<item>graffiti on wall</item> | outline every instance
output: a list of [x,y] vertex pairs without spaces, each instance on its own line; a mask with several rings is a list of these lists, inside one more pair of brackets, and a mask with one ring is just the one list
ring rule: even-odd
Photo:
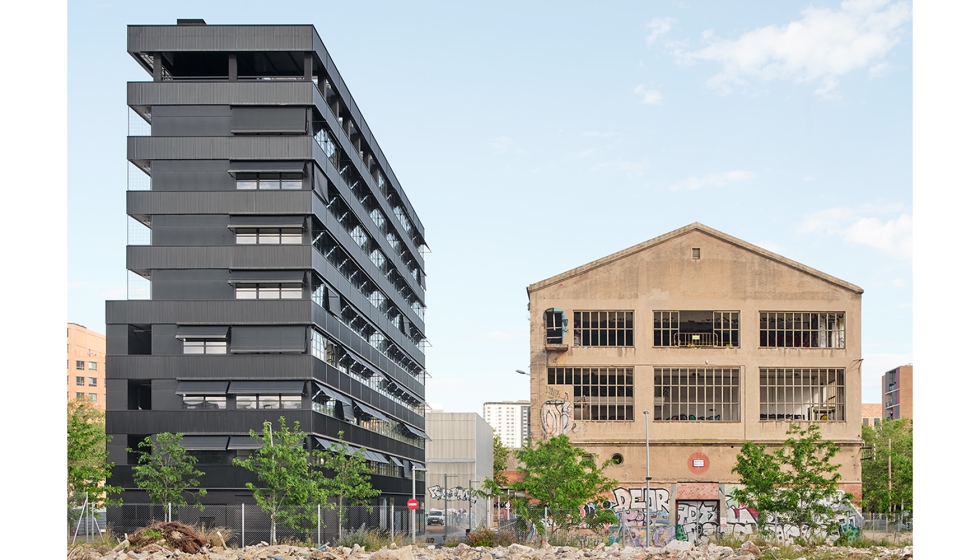
[[556,436],[575,432],[577,427],[571,420],[572,404],[566,401],[555,399],[548,399],[542,406],[540,411],[542,431],[542,435],[545,440]]
[[[705,499],[676,500],[667,488],[651,486],[648,498],[645,487],[618,487],[611,492],[611,500],[603,505],[613,509],[620,521],[604,528],[609,544],[620,543],[625,546],[645,546],[646,532],[649,526],[651,545],[661,547],[673,540],[684,540],[701,544],[720,534],[749,535],[758,532],[758,512],[739,503],[731,495],[732,485],[726,485],[724,495],[719,491],[717,500]],[[767,516],[766,525],[778,541],[783,542],[799,537],[806,538],[818,536],[834,540],[843,534],[856,537],[864,520],[841,491],[837,496],[828,502],[836,511],[825,534],[820,528],[802,527],[788,523],[781,523],[773,516]],[[595,504],[586,504],[583,509],[583,515],[595,508]],[[672,524],[671,513],[676,515]],[[649,519],[645,516],[649,510]]]
[[428,487],[428,491],[431,497],[436,500],[457,501],[467,501],[475,504],[479,498],[471,489],[458,487],[450,488],[444,488],[438,485]]
[[[795,524],[782,522],[774,514],[767,515],[766,522],[767,528],[772,531],[775,539],[779,542],[800,538],[820,537],[835,540],[845,533],[855,537],[863,523],[863,518],[850,502],[844,498],[844,492],[839,491],[834,497],[824,500],[823,504],[832,506],[836,513],[828,522],[829,531],[825,531],[818,527],[799,526]],[[739,535],[747,535],[758,531],[758,512],[739,503],[732,497],[729,489],[725,496],[726,504],[725,519],[721,528],[723,532]]]
[[[612,491],[613,498],[609,504],[619,517],[619,524],[608,526],[607,531],[608,540],[612,543],[618,542],[630,546],[644,546],[646,533],[648,526],[650,531],[650,542],[655,546],[664,546],[674,538],[674,528],[669,525],[669,506],[670,492],[664,487],[651,487],[648,499],[645,487],[618,487]],[[649,520],[645,517],[649,510]]]
[[713,536],[719,533],[720,526],[719,507],[719,502],[715,500],[677,500],[677,522],[676,535],[678,539],[690,541],[699,544],[704,544]]

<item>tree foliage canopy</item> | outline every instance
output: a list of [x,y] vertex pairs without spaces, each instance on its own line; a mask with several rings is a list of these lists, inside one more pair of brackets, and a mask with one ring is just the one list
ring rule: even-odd
[[[804,527],[824,527],[831,521],[841,478],[839,466],[831,462],[841,449],[832,441],[823,439],[818,425],[811,425],[805,429],[796,424],[791,424],[785,442],[770,455],[763,446],[748,441],[743,444],[732,472],[739,475],[741,487],[732,491],[735,499],[758,511],[760,530],[764,530],[768,515],[776,515],[781,521]],[[844,499],[850,499],[851,495],[845,494]]]
[[338,501],[329,503],[328,507],[337,511],[341,530],[344,525],[344,502],[347,501],[347,505],[367,504],[370,499],[381,494],[380,490],[372,488],[370,477],[371,469],[365,460],[364,449],[359,449],[354,453],[349,455],[343,439],[343,431],[338,432],[339,443],[333,443],[327,451],[318,451],[314,452],[317,462],[334,475],[324,479],[324,492],[327,497],[336,497]]
[[508,459],[510,452],[503,444],[499,435],[495,432],[493,438],[493,481],[498,486],[507,486],[507,481],[503,473],[506,468]]
[[113,494],[121,492],[121,488],[115,487],[105,483],[112,470],[113,464],[107,461],[107,444],[111,438],[106,435],[103,413],[84,401],[70,401],[67,406],[67,495],[69,507],[81,505],[87,496],[90,503],[101,507],[112,501],[109,497]]
[[[602,472],[609,462],[597,467],[592,457],[582,449],[571,444],[565,434],[515,450],[519,472],[524,476],[521,481],[510,486],[525,496],[513,500],[516,511],[522,519],[529,520],[540,530],[544,529],[543,521],[544,507],[548,507],[548,514],[557,529],[564,530],[584,521],[594,527],[604,523],[614,523],[617,518],[611,510],[605,508],[609,493],[617,485],[616,481],[605,476]],[[582,518],[580,507],[590,503],[595,504],[596,508],[588,508],[586,518]]]
[[[892,511],[902,511],[911,512],[913,508],[913,438],[912,419],[886,420],[874,427],[862,426],[862,434],[867,458],[862,465],[862,502],[865,509],[872,512],[881,513]],[[891,459],[891,473],[892,489],[889,490],[889,474],[888,470],[889,458]]]
[[260,436],[253,429],[248,433],[251,437],[260,441],[261,445],[246,459],[234,459],[234,464],[255,473],[261,482],[261,486],[250,482],[245,484],[253,493],[257,503],[271,519],[271,542],[276,543],[276,524],[297,528],[301,523],[316,523],[316,505],[325,498],[323,473],[311,465],[309,452],[306,448],[307,434],[301,430],[299,422],[295,422],[292,431],[287,425],[284,417],[279,418],[279,431],[272,431],[272,423],[266,423]]
[[[196,469],[197,458],[190,455],[181,443],[184,434],[164,432],[156,435],[156,439],[149,437],[138,443],[138,450],[128,449],[131,453],[140,452],[138,465],[133,468],[133,478],[138,487],[146,491],[154,503],[182,505],[188,504],[183,495],[200,484],[199,479],[205,473]],[[192,496],[194,503],[200,507],[200,498],[206,495],[206,489],[199,489]]]

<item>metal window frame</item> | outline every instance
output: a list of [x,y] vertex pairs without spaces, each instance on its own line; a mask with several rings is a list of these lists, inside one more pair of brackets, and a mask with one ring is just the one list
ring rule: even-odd
[[846,311],[760,311],[759,318],[760,348],[801,348],[846,349]]
[[797,422],[801,421],[818,422],[846,421],[846,368],[759,368],[760,408],[760,422],[779,421]]
[[653,371],[653,387],[654,393],[653,420],[666,422],[673,421],[682,421],[741,422],[741,384],[742,376],[740,367],[699,368],[685,367],[655,367]]
[[573,338],[575,346],[586,347],[635,347],[635,314],[633,310],[574,310],[573,315]]
[[600,366],[598,367],[549,367],[547,381],[549,386],[572,386],[571,395],[565,392],[565,402],[573,402],[574,420],[589,421],[635,421],[635,368],[630,366]]

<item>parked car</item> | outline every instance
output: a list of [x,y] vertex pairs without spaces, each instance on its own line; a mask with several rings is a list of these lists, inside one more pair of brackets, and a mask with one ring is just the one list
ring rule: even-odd
[[445,525],[445,515],[443,511],[437,509],[433,509],[428,512],[426,519],[426,525]]

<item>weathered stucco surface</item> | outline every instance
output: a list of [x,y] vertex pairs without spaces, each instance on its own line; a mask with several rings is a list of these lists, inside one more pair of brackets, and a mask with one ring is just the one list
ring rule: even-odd
[[[567,386],[547,385],[547,368],[558,366],[633,366],[635,410],[634,421],[586,421],[570,419],[558,428],[602,461],[621,453],[624,461],[606,471],[626,486],[642,486],[645,476],[644,410],[650,410],[651,475],[656,481],[734,483],[738,479],[730,473],[741,445],[746,440],[777,445],[784,439],[789,421],[760,421],[760,367],[841,368],[845,370],[845,420],[819,422],[824,437],[835,441],[843,448],[837,459],[846,489],[860,497],[861,392],[861,288],[696,223],[530,286],[531,437],[542,439],[542,407],[549,407],[560,415],[561,402],[568,402]],[[740,369],[740,421],[653,421],[653,369],[661,367],[734,367]],[[740,346],[736,348],[653,347],[653,314],[655,310],[727,310],[740,312]],[[845,348],[760,348],[759,312],[845,312]],[[634,311],[634,345],[630,347],[583,347],[573,345],[571,316],[575,311],[628,310]],[[545,348],[544,312],[550,308],[561,308],[570,320],[562,351]],[[695,453],[707,456],[697,469],[690,464]],[[700,258],[693,258],[693,248],[700,248]]]

